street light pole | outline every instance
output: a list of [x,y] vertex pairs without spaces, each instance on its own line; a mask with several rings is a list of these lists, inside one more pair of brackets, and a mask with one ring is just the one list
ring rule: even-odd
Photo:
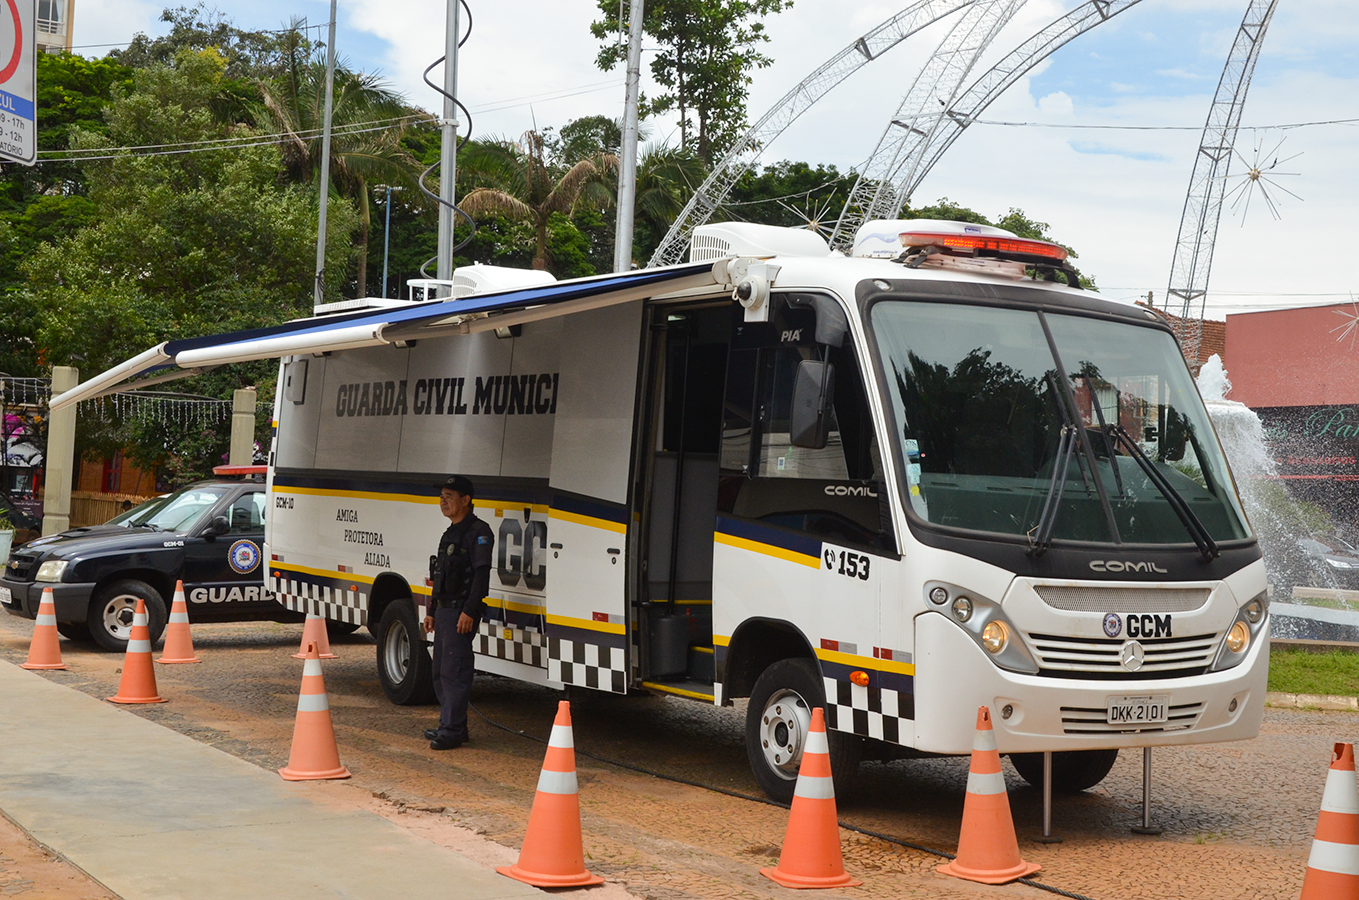
[[383,285],[382,299],[387,299],[388,283],[388,264],[390,240],[391,200],[391,194],[402,190],[400,186],[395,187],[388,185],[379,185],[378,189],[386,189],[386,212],[384,232],[384,260],[382,281]]

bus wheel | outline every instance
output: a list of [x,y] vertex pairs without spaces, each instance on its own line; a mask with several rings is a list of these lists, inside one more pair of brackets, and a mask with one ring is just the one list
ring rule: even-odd
[[[1105,778],[1116,761],[1119,751],[1115,749],[1053,752],[1052,760],[1053,792],[1058,793],[1077,793],[1095,786]],[[1043,753],[1015,753],[1010,755],[1011,762],[1022,777],[1031,785],[1041,790],[1043,786]]]
[[379,678],[386,696],[394,703],[400,705],[417,705],[431,702],[434,696],[430,658],[412,605],[407,602],[392,602],[383,612],[376,636],[376,659]]
[[[821,673],[813,661],[805,659],[783,659],[769,666],[757,680],[752,690],[746,717],[746,740],[748,757],[757,783],[771,798],[783,802],[791,802],[813,709],[826,703]],[[862,753],[862,740],[857,736],[828,729],[828,741],[836,795],[847,795]]]

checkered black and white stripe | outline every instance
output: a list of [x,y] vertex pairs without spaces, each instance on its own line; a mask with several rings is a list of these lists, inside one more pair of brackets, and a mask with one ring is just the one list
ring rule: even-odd
[[827,699],[827,726],[859,735],[883,740],[892,743],[903,743],[903,739],[913,734],[914,723],[911,717],[901,715],[899,691],[860,686],[827,677],[823,678]]
[[549,637],[548,642],[548,678],[562,683],[618,693],[627,693],[627,651],[622,648],[609,648],[594,644]]
[[542,668],[547,665],[545,636],[540,631],[520,628],[483,620],[479,623],[477,636],[474,647],[476,653]]
[[280,577],[277,581],[276,598],[281,604],[293,611],[319,615],[326,618],[360,626],[366,624],[367,604],[365,595],[357,590],[344,590]]

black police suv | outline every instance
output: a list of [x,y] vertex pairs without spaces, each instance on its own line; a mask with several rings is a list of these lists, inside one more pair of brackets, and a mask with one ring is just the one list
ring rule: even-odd
[[34,619],[45,587],[53,590],[58,631],[71,640],[92,640],[111,651],[125,651],[137,599],[145,601],[152,642],[158,639],[164,629],[177,580],[183,579],[190,623],[261,620],[300,622],[303,617],[271,599],[263,589],[264,485],[254,481],[221,481],[195,483],[166,497],[149,512],[122,524],[91,526],[33,540],[13,550],[0,578],[0,606],[13,615]]

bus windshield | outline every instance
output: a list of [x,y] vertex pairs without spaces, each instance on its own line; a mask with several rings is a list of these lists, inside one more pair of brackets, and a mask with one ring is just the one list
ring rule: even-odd
[[883,301],[872,306],[871,318],[895,416],[897,447],[911,510],[927,522],[954,528],[1026,537],[1033,545],[1047,540],[1141,544],[1176,544],[1200,541],[1193,533],[1200,527],[1214,542],[1244,539],[1249,531],[1216,436],[1172,336],[1160,330],[1116,321],[1038,311],[927,302]]

